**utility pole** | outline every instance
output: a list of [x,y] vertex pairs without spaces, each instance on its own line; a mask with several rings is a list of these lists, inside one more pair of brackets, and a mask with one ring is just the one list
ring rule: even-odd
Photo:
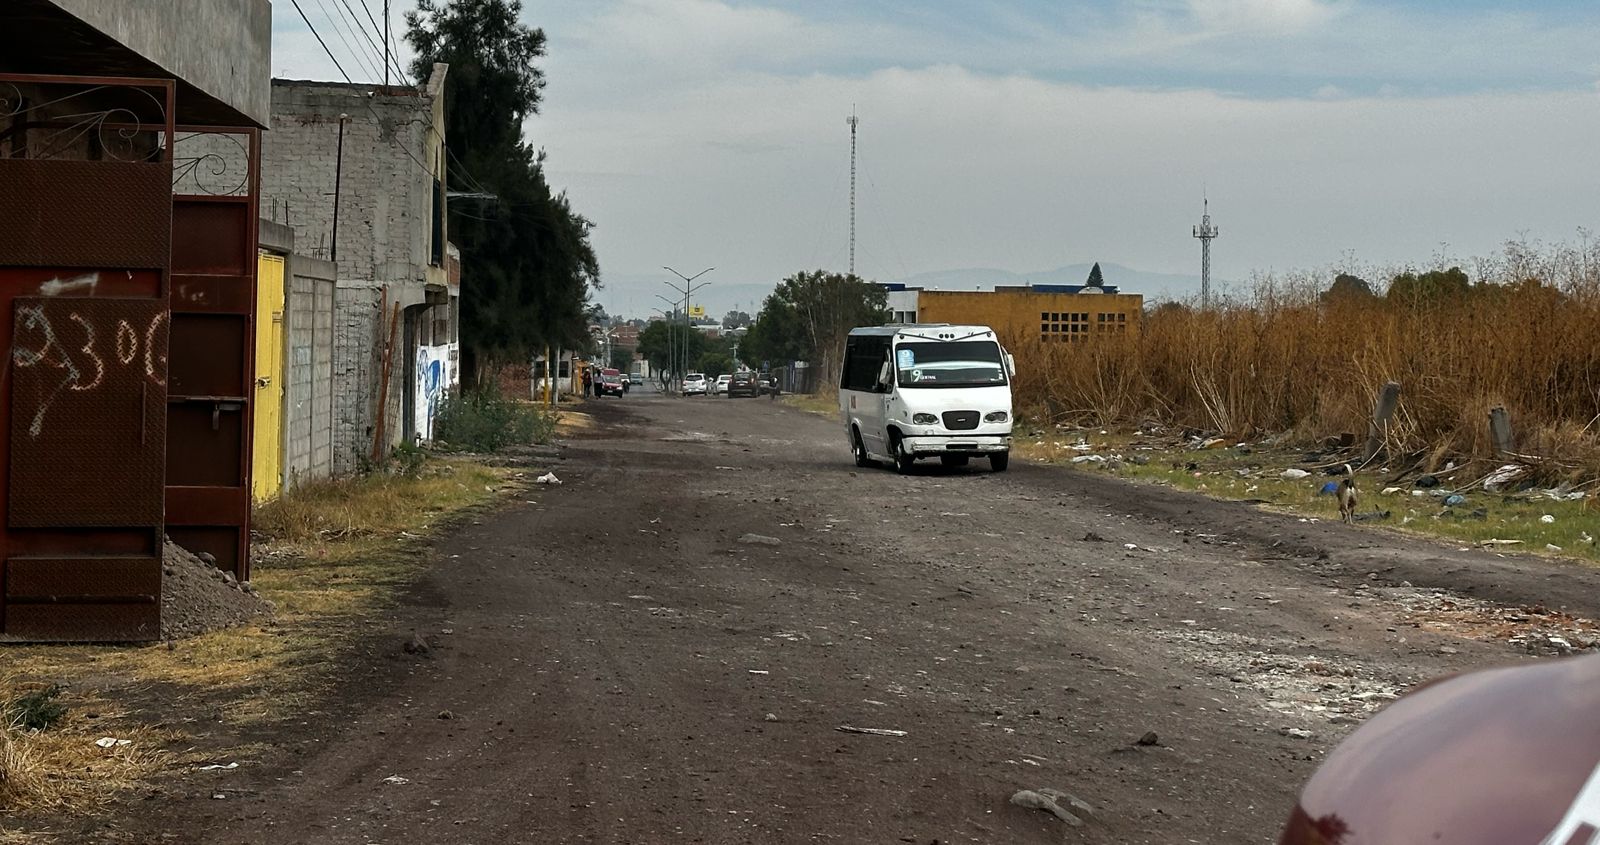
[[336,160],[335,186],[332,221],[332,233],[330,251],[330,261],[337,263],[338,224],[339,218],[342,173],[342,154],[345,126],[349,119],[349,114],[341,113],[338,118],[338,138]]
[[1201,224],[1193,228],[1193,237],[1201,240],[1202,246],[1201,307],[1207,309],[1210,305],[1210,242],[1219,236],[1220,232],[1219,228],[1213,225],[1209,216],[1208,201],[1203,195],[1203,215]]
[[847,119],[847,123],[850,128],[851,144],[850,173],[849,241],[849,274],[853,276],[855,272],[856,218],[856,167],[857,145],[857,127],[860,122],[853,105],[852,113]]
[[[679,277],[684,282],[681,287],[669,281],[664,283],[683,296],[683,308],[687,332],[695,331],[689,311],[692,300],[692,293],[710,284],[709,282],[694,285],[694,280],[716,268],[709,267],[691,276],[686,276],[672,268],[664,265],[663,269]],[[690,336],[686,333],[684,339],[683,370],[687,371],[689,344]]]
[[386,89],[389,85],[390,53],[390,4],[389,0],[384,0],[383,6],[384,24],[384,85]]

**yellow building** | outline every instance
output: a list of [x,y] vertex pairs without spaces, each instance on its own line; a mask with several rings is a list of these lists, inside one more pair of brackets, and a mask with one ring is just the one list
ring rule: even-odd
[[1143,295],[1106,292],[1090,293],[1080,286],[1056,285],[1002,286],[992,291],[917,291],[915,313],[917,322],[990,326],[1009,345],[1015,347],[1025,343],[1058,343],[1084,341],[1097,336],[1137,334],[1143,306]]

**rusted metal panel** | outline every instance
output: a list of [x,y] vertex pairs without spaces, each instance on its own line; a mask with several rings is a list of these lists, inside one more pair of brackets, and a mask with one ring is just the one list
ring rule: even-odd
[[167,266],[170,249],[170,169],[162,164],[0,158],[0,184],[5,185],[5,211],[0,216],[0,261],[9,266],[118,267],[158,268]]
[[160,635],[160,604],[156,601],[133,603],[8,603],[5,632],[8,637],[33,642],[136,642],[158,640]]
[[166,433],[165,392],[168,314],[160,300],[19,297],[15,298],[11,361],[10,458],[8,524],[13,528],[152,526],[162,522],[163,499],[160,485],[148,482],[164,474]]
[[[246,138],[248,171],[239,191],[229,195],[176,195],[173,199],[173,287],[169,299],[172,316],[166,504],[166,530],[176,543],[214,555],[218,567],[232,572],[242,580],[249,578],[249,539],[253,352],[259,180],[260,136],[257,130],[222,129],[216,131]],[[180,126],[184,132],[206,130]]]
[[0,377],[10,381],[0,393],[0,514],[0,638],[41,641],[148,640],[159,637],[162,509],[164,504],[169,272],[171,245],[171,154],[173,81],[0,75],[0,100],[0,195],[7,205],[0,226],[0,343],[11,352]]
[[154,602],[161,591],[161,561],[152,557],[12,557],[7,561],[5,587],[8,600],[20,602],[84,603],[113,601],[130,602]]

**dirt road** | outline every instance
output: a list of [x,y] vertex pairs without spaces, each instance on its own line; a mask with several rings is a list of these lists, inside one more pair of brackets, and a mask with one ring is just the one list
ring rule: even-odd
[[[226,843],[1175,843],[1268,843],[1318,758],[1369,713],[1415,682],[1456,669],[1531,658],[1502,628],[1484,627],[1495,602],[1547,605],[1599,617],[1600,577],[1573,566],[1470,553],[1056,469],[1017,464],[1006,474],[929,467],[912,477],[854,468],[834,423],[763,400],[677,399],[638,393],[597,402],[598,430],[569,444],[555,470],[565,484],[537,491],[440,544],[431,574],[367,656],[352,662],[330,718],[281,726],[265,759],[229,773],[203,772],[166,785],[99,834],[106,841]],[[1018,788],[1066,789],[1096,807],[1081,829],[1006,802]],[[421,659],[400,651],[414,629],[432,635],[439,646]],[[904,737],[839,732],[841,725],[904,731]],[[1518,611],[1511,627],[1545,618]]]

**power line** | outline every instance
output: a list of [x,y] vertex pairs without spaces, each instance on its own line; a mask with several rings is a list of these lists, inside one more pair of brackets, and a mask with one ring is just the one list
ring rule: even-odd
[[[380,65],[386,75],[389,68],[384,50],[372,36],[353,9],[350,4],[350,0],[337,0],[349,13],[349,20],[353,25],[354,29],[358,30],[371,48],[380,58]],[[381,40],[381,29],[377,37]]]
[[386,61],[392,58],[392,65],[397,72],[401,81],[411,85],[408,75],[405,71],[397,53],[393,48],[385,33],[389,20],[386,6],[386,20],[384,25],[380,26],[373,15],[369,3],[364,0],[359,0],[360,4],[373,26],[374,31],[383,41]]
[[300,6],[298,0],[291,0],[291,2],[306,24],[308,28],[337,68],[342,76],[349,82],[350,78],[339,63],[337,59],[321,36],[316,30]]
[[342,23],[343,18],[330,13],[324,0],[316,0],[319,7],[338,38],[353,58],[361,65],[361,69],[370,75],[374,72],[370,61],[351,45],[346,28]]

